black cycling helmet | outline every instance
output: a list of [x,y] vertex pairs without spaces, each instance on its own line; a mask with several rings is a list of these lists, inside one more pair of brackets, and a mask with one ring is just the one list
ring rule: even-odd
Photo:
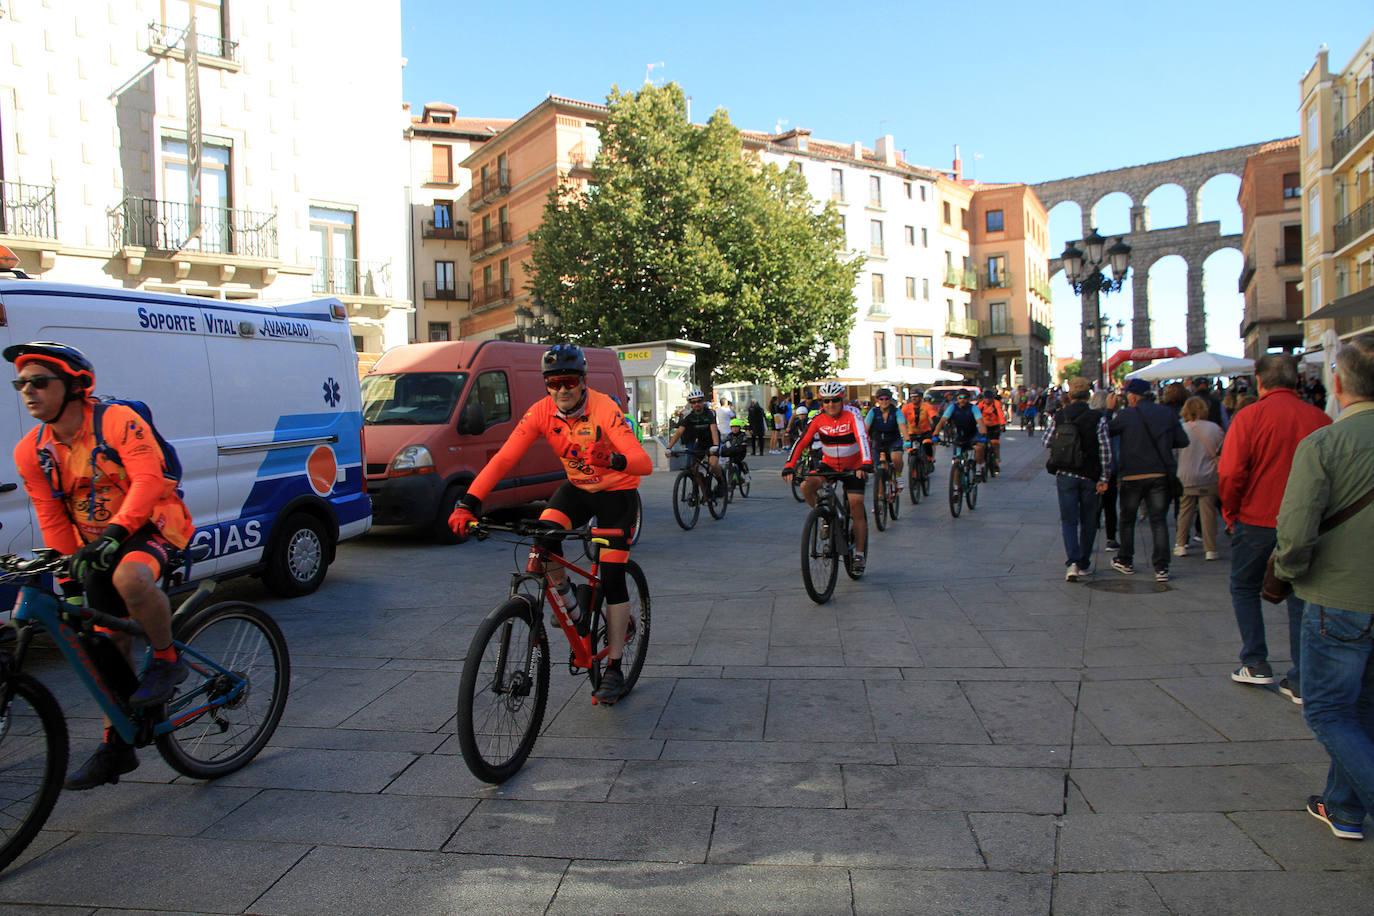
[[995,390],[988,388],[983,390],[982,394],[982,398],[986,400],[991,399],[995,399],[997,396]]
[[586,358],[582,348],[575,344],[566,343],[552,345],[545,353],[542,359],[542,371],[544,375],[573,373],[581,375],[586,375]]
[[89,391],[95,387],[95,370],[92,362],[77,348],[57,342],[45,341],[34,341],[27,343],[13,345],[4,349],[3,356],[5,360],[15,364],[17,371],[31,362],[38,361],[54,365],[70,379],[72,391]]

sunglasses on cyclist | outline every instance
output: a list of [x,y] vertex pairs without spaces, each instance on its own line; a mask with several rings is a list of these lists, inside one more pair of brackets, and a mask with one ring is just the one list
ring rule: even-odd
[[579,375],[559,375],[557,376],[546,376],[545,379],[546,388],[551,391],[576,389],[583,381],[583,377]]
[[25,386],[31,386],[37,390],[43,390],[52,382],[57,381],[61,381],[60,377],[49,375],[42,375],[25,378],[19,378],[12,380],[11,384],[16,391],[22,391]]
[[700,406],[705,403],[704,399],[693,399],[688,402],[690,406]]
[[832,397],[828,398],[822,398],[821,401],[824,404],[838,403],[842,403],[843,399],[838,397]]

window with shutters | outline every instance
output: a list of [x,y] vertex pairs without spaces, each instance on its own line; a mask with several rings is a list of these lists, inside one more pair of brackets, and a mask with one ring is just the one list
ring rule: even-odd
[[434,183],[449,184],[453,183],[452,145],[444,144],[432,144],[432,166],[431,181]]

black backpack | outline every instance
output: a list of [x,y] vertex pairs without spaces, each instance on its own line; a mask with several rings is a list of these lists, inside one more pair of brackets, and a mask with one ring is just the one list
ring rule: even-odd
[[1059,472],[1084,473],[1088,459],[1083,431],[1077,421],[1068,418],[1065,411],[1060,411],[1056,418],[1055,429],[1049,446],[1050,454],[1046,466],[1047,471],[1052,475]]

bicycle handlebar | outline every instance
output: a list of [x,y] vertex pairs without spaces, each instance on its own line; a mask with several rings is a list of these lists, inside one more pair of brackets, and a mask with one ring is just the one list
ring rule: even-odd
[[478,539],[483,539],[494,532],[502,532],[511,533],[521,537],[544,537],[562,540],[591,540],[626,536],[624,530],[619,528],[604,528],[585,525],[575,529],[567,529],[556,526],[553,522],[528,519],[522,519],[514,523],[503,523],[484,518],[477,523],[474,532]]
[[23,580],[33,579],[45,574],[65,575],[69,570],[71,558],[49,548],[40,548],[35,550],[31,559],[12,554],[0,556],[0,584]]

